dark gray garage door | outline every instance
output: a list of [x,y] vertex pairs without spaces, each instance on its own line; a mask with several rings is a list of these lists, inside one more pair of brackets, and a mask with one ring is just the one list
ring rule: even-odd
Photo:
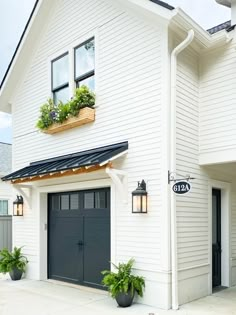
[[101,271],[105,269],[109,269],[110,253],[110,190],[108,189],[102,189],[81,191],[52,194],[49,195],[49,221],[48,262],[49,278],[89,286],[101,288]]

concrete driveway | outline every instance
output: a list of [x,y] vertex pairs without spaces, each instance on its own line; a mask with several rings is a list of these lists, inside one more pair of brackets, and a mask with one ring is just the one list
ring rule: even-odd
[[[107,293],[97,290],[71,286],[50,282],[23,280],[15,282],[5,278],[0,280],[0,315],[76,315],[116,315],[120,314],[125,315],[171,315],[176,314],[174,311],[164,311],[148,306],[138,304],[134,304],[130,307],[125,309],[116,306],[116,302],[109,297]],[[180,315],[214,315],[219,314],[221,315],[236,314],[236,288],[232,288],[182,306],[177,313]]]

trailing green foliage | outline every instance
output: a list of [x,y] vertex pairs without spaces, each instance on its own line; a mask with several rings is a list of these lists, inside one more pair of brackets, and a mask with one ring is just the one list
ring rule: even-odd
[[130,290],[132,294],[136,291],[138,295],[142,297],[143,295],[143,290],[145,287],[145,281],[143,277],[133,275],[131,272],[132,272],[132,267],[134,263],[135,259],[131,259],[126,263],[119,263],[117,267],[114,263],[113,265],[117,271],[118,272],[113,272],[109,270],[105,270],[101,272],[104,276],[104,277],[102,281],[103,284],[108,287],[109,292],[110,292],[112,297],[114,298],[120,293],[126,293]]
[[48,99],[46,103],[43,104],[40,108],[40,117],[38,121],[36,126],[40,129],[46,129],[50,126],[55,122],[54,115],[53,113],[55,113],[55,106],[52,99]]
[[40,108],[40,116],[37,122],[36,127],[42,130],[48,129],[48,128],[55,123],[62,123],[70,117],[76,117],[79,113],[80,109],[87,107],[93,108],[95,104],[95,94],[87,87],[83,85],[75,90],[75,93],[72,99],[66,103],[59,102],[59,104],[55,105],[52,99],[48,99],[46,103],[43,104]]
[[5,273],[12,271],[15,267],[23,272],[25,272],[26,266],[28,262],[27,258],[21,254],[21,251],[22,247],[19,248],[15,247],[14,248],[13,252],[9,252],[9,250],[5,248],[1,250],[0,251],[0,273]]

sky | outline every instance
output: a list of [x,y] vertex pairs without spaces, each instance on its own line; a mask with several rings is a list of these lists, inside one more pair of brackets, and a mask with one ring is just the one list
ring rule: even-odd
[[[1,81],[13,54],[24,28],[28,18],[32,10],[35,0],[0,0],[0,81]],[[230,18],[230,9],[224,7],[218,4],[213,0],[162,0],[175,7],[180,7],[198,23],[205,29],[207,29],[231,19]],[[12,143],[11,120],[11,116],[0,112],[0,142]]]

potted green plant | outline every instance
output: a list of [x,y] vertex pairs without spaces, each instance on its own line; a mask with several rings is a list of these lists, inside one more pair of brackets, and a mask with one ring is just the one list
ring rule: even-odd
[[102,282],[106,286],[107,286],[112,298],[115,298],[119,306],[123,307],[127,307],[132,304],[135,293],[136,292],[139,296],[143,297],[143,292],[145,285],[145,281],[143,277],[132,274],[132,268],[135,261],[134,259],[130,259],[127,263],[119,263],[118,266],[112,263],[117,272],[109,271],[111,270],[105,270],[101,272],[104,276]]
[[0,273],[6,274],[8,271],[12,280],[20,280],[22,276],[22,275],[25,271],[28,261],[26,257],[22,255],[21,251],[22,247],[19,248],[15,247],[14,248],[13,252],[11,252],[7,249],[5,248],[1,250],[0,251]]

